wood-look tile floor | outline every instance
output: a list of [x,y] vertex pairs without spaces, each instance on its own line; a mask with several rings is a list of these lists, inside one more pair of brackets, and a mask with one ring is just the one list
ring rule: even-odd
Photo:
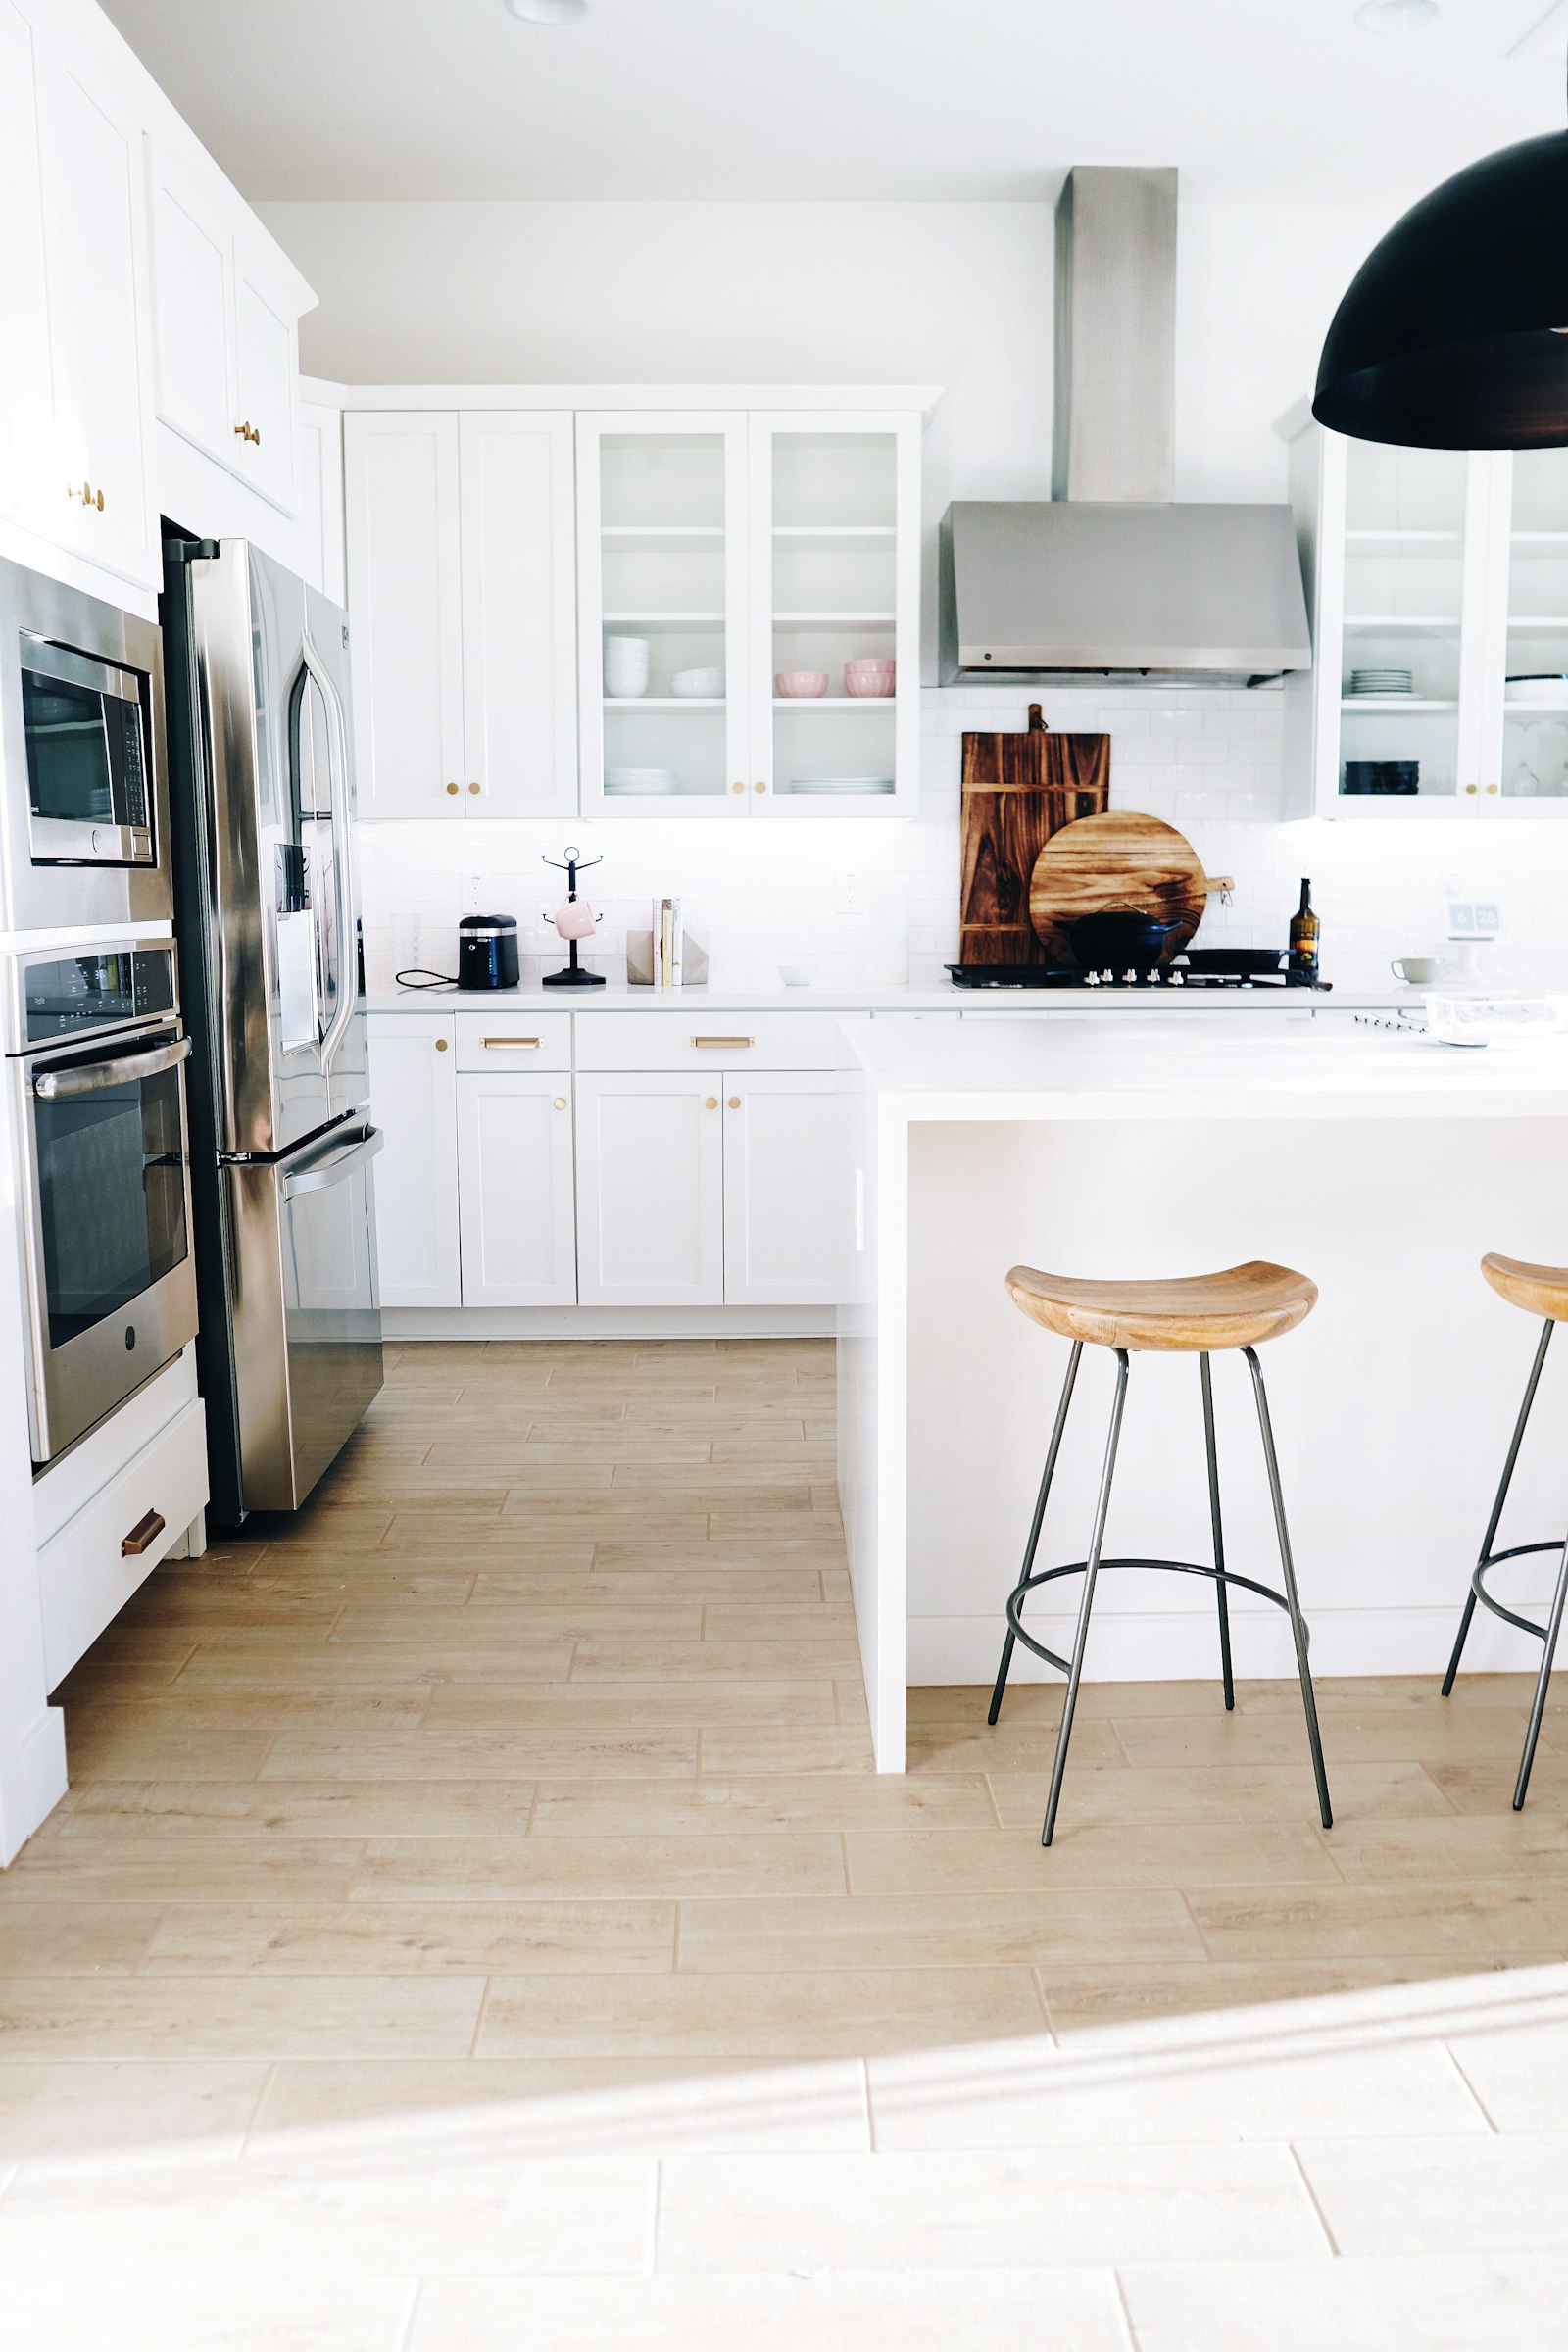
[[[994,1733],[979,1690],[914,1690],[908,1776],[873,1774],[834,1480],[833,1351],[827,1343],[430,1345],[390,1350],[386,1392],[311,1506],[160,1571],[64,1687],[72,1793],[0,1884],[0,2268],[52,2343],[429,2352],[531,2344],[1035,2344],[1188,2346],[1317,2340],[1459,2344],[1497,2337],[1355,2332],[1322,2272],[1409,2256],[1361,2287],[1366,2310],[1403,2311],[1434,2251],[1476,2257],[1452,2307],[1493,2316],[1517,2289],[1515,2344],[1535,2343],[1532,2295],[1567,2284],[1568,2224],[1503,2222],[1511,2194],[1560,2215],[1568,2177],[1568,1692],[1553,1702],[1526,1814],[1508,1808],[1527,1696],[1520,1678],[1467,1678],[1446,1706],[1425,1682],[1330,1683],[1319,1693],[1338,1826],[1318,1831],[1295,1685],[1245,1685],[1230,1718],[1209,1684],[1087,1687],[1055,1848],[1037,1842],[1059,1690],[1019,1685]],[[1495,2044],[1479,2082],[1430,2024],[1441,1981],[1466,1977]],[[1448,2218],[1357,2236],[1353,2216],[1396,2196],[1362,2154],[1367,2134],[1409,2149],[1407,2206]],[[1187,2276],[1245,2255],[1298,2282],[1287,2294],[1252,2278],[1230,2319]],[[89,2238],[116,2285],[63,2317],[58,2284]],[[1533,2188],[1497,2155],[1511,2130],[1530,2142]],[[1468,2234],[1458,2139],[1483,2168]],[[1295,2000],[1264,2032],[1215,2015]],[[158,2273],[144,2322],[128,2279],[143,2261]],[[1528,1988],[1531,2062],[1506,2059]]]

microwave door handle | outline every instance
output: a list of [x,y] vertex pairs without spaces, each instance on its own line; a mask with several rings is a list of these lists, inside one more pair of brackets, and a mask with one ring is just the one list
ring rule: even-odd
[[372,1128],[351,1145],[309,1166],[299,1174],[283,1177],[282,1196],[285,1201],[333,1187],[380,1152],[384,1145],[384,1132]]
[[34,1096],[45,1101],[57,1101],[84,1096],[167,1071],[184,1060],[191,1053],[191,1040],[183,1037],[154,1049],[89,1064],[35,1073],[30,1084]]
[[301,647],[304,664],[320,691],[326,711],[337,936],[337,1001],[321,1046],[322,1072],[327,1072],[345,1037],[356,1010],[356,994],[351,984],[349,959],[354,929],[352,880],[348,803],[349,775],[346,729],[343,709],[333,682],[307,630]]

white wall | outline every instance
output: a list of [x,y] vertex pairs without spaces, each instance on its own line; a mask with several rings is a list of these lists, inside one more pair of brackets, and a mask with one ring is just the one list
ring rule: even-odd
[[[357,382],[926,381],[946,387],[927,443],[927,524],[952,497],[1044,496],[1049,491],[1053,223],[1046,204],[320,204],[259,208],[321,297],[303,326],[304,365],[324,376]],[[1111,727],[1114,801],[1181,823],[1210,869],[1237,874],[1237,904],[1208,919],[1259,944],[1279,942],[1302,871],[1311,873],[1325,925],[1325,968],[1346,982],[1381,980],[1386,957],[1438,937],[1450,889],[1497,897],[1520,964],[1542,968],[1555,957],[1556,885],[1568,840],[1544,825],[1282,824],[1277,705],[1260,696],[1108,697],[1081,690],[1043,694],[1048,722]],[[914,823],[575,827],[606,858],[596,894],[622,929],[651,893],[676,888],[716,948],[718,977],[766,978],[780,956],[810,955],[834,984],[866,975],[869,921],[834,913],[839,872],[889,876],[883,897],[907,906],[914,977],[930,977],[956,948],[958,735],[964,726],[1021,725],[1028,695],[928,696],[921,815]],[[1185,497],[1282,498],[1285,457],[1272,420],[1310,385],[1324,329],[1341,291],[1388,220],[1362,207],[1187,205],[1182,212],[1178,294],[1178,494]],[[366,902],[371,977],[385,976],[393,909],[423,910],[428,956],[450,956],[464,874],[482,870],[496,905],[528,919],[544,851],[560,856],[560,827],[459,824],[370,829],[366,846]]]

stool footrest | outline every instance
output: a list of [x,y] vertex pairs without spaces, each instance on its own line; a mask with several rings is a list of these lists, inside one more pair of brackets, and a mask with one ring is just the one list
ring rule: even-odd
[[[1251,1578],[1209,1564],[1152,1557],[1102,1558],[1097,1565],[1102,1570],[1132,1568],[1187,1574],[1210,1580],[1221,1588],[1239,1588],[1269,1600],[1289,1614],[1290,1604],[1287,1595]],[[1063,1672],[1070,1672],[1070,1664],[1033,1638],[1020,1620],[1024,1595],[1032,1590],[1066,1576],[1084,1574],[1089,1566],[1086,1559],[1032,1573],[1021,1580],[1006,1599],[1005,1615],[1012,1634],[1032,1652]],[[1491,1608],[1500,1606],[1482,1594]],[[1309,1644],[1310,1631],[1303,1627],[1303,1633]]]
[[1517,1558],[1547,1552],[1562,1554],[1564,1547],[1561,1538],[1513,1546],[1503,1551],[1485,1555],[1472,1573],[1471,1588],[1476,1598],[1494,1615],[1516,1628],[1544,1642],[1547,1638],[1547,1628],[1525,1618],[1501,1602],[1485,1588],[1485,1575],[1492,1569]]

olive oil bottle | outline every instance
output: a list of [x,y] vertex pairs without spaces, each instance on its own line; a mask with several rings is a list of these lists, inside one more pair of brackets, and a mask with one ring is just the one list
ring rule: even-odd
[[1288,980],[1294,985],[1316,986],[1319,974],[1320,920],[1310,904],[1310,882],[1304,877],[1301,882],[1299,906],[1289,925]]

